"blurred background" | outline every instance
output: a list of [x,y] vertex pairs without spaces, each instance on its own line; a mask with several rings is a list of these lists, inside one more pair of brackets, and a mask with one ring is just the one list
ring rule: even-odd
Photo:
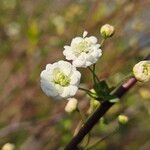
[[[80,119],[77,113],[69,114],[65,113],[64,108],[67,101],[63,100],[59,102],[48,97],[41,91],[40,84],[40,72],[44,69],[46,64],[54,62],[64,58],[62,53],[64,45],[70,44],[72,38],[78,36],[82,35],[83,31],[87,30],[90,35],[95,35],[101,41],[99,30],[102,25],[108,23],[114,26],[116,30],[115,35],[106,41],[103,48],[103,57],[98,61],[97,68],[97,74],[102,79],[107,79],[108,85],[116,85],[122,81],[131,71],[134,64],[143,59],[150,51],[150,32],[149,28],[150,24],[150,0],[35,0],[0,0],[0,147],[9,142],[14,144],[16,150],[63,150],[65,145],[69,142]],[[95,127],[91,133],[92,137],[90,143],[103,137],[111,132],[117,125],[116,117],[123,112],[129,116],[129,123],[123,131],[119,132],[103,141],[93,148],[93,150],[149,150],[150,148],[150,98],[150,85],[148,84],[138,84],[127,94],[123,98],[121,102],[116,104]],[[89,106],[89,99],[84,92],[78,92],[76,96],[80,103],[79,107],[85,114]],[[87,69],[79,69],[82,73],[82,85],[92,89],[91,82],[92,78]]]

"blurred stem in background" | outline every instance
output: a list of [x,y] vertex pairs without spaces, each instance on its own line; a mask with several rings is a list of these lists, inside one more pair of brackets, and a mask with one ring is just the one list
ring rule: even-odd
[[85,149],[86,150],[90,150],[95,147],[99,144],[101,144],[99,143],[111,137],[119,131],[119,128],[118,128],[116,129],[110,133],[99,140],[98,140],[94,143]]
[[[95,72],[95,68],[96,70],[95,66],[96,66],[94,63],[93,67],[93,71],[89,66],[88,68],[92,74],[94,83],[94,86],[97,82],[98,81],[99,83],[99,79]],[[96,82],[96,80],[97,80],[97,81]]]

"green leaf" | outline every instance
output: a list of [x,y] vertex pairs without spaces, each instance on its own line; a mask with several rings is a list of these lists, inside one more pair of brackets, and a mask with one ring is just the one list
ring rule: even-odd
[[99,101],[100,100],[103,100],[109,95],[110,91],[110,90],[106,82],[106,81],[103,80],[101,81],[94,86],[94,88],[98,96]]
[[101,101],[106,101],[106,100],[111,102],[114,103],[119,101],[119,99],[115,96],[110,94],[112,90],[112,88],[109,88],[109,87],[105,80],[103,80],[101,81],[94,86],[94,88],[98,96],[98,99],[96,100]]

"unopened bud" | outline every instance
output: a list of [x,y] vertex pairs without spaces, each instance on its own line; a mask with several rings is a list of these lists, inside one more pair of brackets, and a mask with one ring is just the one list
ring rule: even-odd
[[100,32],[103,38],[105,39],[110,37],[113,36],[113,35],[115,31],[114,27],[108,24],[106,24],[102,26],[100,30]]
[[128,120],[128,117],[124,115],[119,115],[118,118],[119,123],[124,125],[127,124]]
[[90,106],[88,112],[90,114],[97,108],[100,106],[100,102],[97,100],[95,100],[99,97],[98,96],[95,90],[93,89],[91,89],[90,92],[91,92],[90,101]]
[[1,150],[14,150],[15,146],[16,145],[9,143],[7,143],[3,145]]
[[78,101],[76,98],[68,98],[68,102],[65,107],[65,111],[69,113],[70,113],[76,110],[77,109]]
[[95,99],[93,98],[98,98],[98,96],[95,90],[93,89],[90,90],[92,98]]
[[99,106],[100,106],[100,102],[97,100],[93,100],[95,99],[91,100],[93,104],[93,107],[96,108]]
[[133,73],[136,79],[141,82],[146,82],[150,81],[150,61],[149,60],[147,61],[141,61],[134,66],[133,69]]

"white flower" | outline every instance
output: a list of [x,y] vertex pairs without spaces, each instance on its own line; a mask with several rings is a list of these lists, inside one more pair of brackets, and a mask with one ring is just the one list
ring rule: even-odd
[[76,98],[68,98],[69,101],[68,102],[65,107],[65,111],[69,113],[70,113],[76,110],[77,109],[78,101]]
[[16,145],[9,143],[5,143],[7,144],[4,144],[1,150],[14,150],[15,146]]
[[48,96],[54,97],[56,99],[67,98],[75,95],[78,89],[78,86],[80,81],[81,75],[79,71],[77,71],[75,67],[70,63],[66,61],[62,61],[62,60],[52,64],[48,64],[46,65],[46,69],[42,71],[40,77],[41,75],[41,87],[45,94]]
[[149,60],[147,61],[141,61],[138,63],[133,67],[133,71],[134,75],[137,80],[142,82],[146,82],[150,81],[150,61]]
[[70,46],[64,46],[64,50],[63,53],[65,56],[67,60],[72,60],[75,67],[83,67],[85,68],[91,65],[96,63],[99,58],[102,54],[102,52],[100,48],[100,44],[97,44],[97,38],[93,36],[87,37],[86,37],[88,32],[84,30],[83,37],[77,37],[73,39]]

